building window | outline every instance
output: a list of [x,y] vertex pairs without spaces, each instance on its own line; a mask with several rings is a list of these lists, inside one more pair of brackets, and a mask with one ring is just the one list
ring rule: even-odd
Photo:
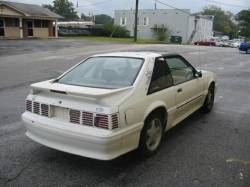
[[48,28],[48,25],[49,21],[47,20],[42,20],[42,27],[44,28]]
[[124,26],[127,25],[127,18],[125,17],[121,17],[120,20],[120,25]]
[[38,28],[36,27],[40,28],[41,26],[41,20],[34,20],[34,27],[35,27]]
[[19,19],[17,18],[5,18],[5,26],[8,27],[19,27]]
[[0,36],[4,36],[5,35],[4,32],[4,20],[2,19],[0,19]]
[[146,26],[150,25],[149,24],[149,18],[148,17],[144,17],[143,21],[143,25]]
[[140,20],[138,16],[137,21],[137,25],[140,25]]
[[17,18],[15,18],[14,21],[14,26],[19,27],[20,25],[20,20]]
[[48,20],[34,20],[34,27],[39,28],[48,28]]

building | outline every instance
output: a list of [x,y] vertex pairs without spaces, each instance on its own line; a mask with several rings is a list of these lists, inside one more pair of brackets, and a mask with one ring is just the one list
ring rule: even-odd
[[[152,29],[155,25],[159,26],[163,25],[168,27],[170,31],[170,36],[176,36],[181,37],[182,43],[191,43],[198,40],[203,40],[211,38],[213,35],[213,16],[195,16],[191,15],[190,9],[159,9],[153,10],[149,9],[147,10],[139,10],[138,15],[138,38],[145,39],[151,39],[153,36]],[[134,20],[135,10],[115,10],[115,24],[117,24],[126,27],[126,29],[130,31],[130,35],[133,36],[134,24]]]
[[34,37],[39,38],[45,38],[56,37],[58,36],[57,25],[57,20],[63,18],[59,14],[54,13],[49,10],[38,5],[10,2],[4,1],[0,1],[0,38],[20,39],[25,38],[30,38]]

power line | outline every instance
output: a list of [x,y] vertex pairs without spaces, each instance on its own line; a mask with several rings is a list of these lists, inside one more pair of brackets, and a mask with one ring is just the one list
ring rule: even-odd
[[171,5],[166,3],[159,0],[153,0],[161,4],[174,9],[189,15],[193,15],[191,13],[186,11],[182,9],[180,9]]
[[219,1],[213,0],[204,0],[211,3],[218,4],[226,6],[238,7],[243,8],[249,9],[250,7],[248,7],[241,5],[234,4],[228,3],[224,3]]

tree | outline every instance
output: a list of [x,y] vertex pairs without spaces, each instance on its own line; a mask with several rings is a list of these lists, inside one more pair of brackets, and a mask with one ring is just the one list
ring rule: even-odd
[[42,7],[45,8],[46,8],[52,11],[53,13],[54,9],[53,11],[53,6],[48,4],[43,4]]
[[83,13],[81,15],[81,19],[85,21],[91,21],[92,19],[92,17],[90,16],[88,16]]
[[75,20],[79,19],[79,18],[76,11],[75,10],[73,3],[68,0],[54,0],[53,3],[53,5],[43,5],[43,7],[47,8],[56,13],[64,17],[66,21],[67,20]]
[[237,33],[237,26],[234,20],[234,16],[231,12],[227,11],[223,11],[220,7],[215,6],[211,5],[213,6],[208,6],[203,9],[204,10],[200,12],[197,14],[206,15],[213,15],[214,17],[214,23],[213,27],[215,31],[218,31],[223,33],[231,38],[235,36]]
[[107,23],[103,25],[102,28],[103,29],[106,36],[113,37],[129,37],[129,32],[126,28],[119,25],[115,25],[114,23]]
[[239,12],[236,16],[236,19],[239,23],[239,30],[240,28],[239,34],[242,36],[250,38],[250,9],[246,10],[243,10]]
[[156,25],[155,25],[153,29],[152,27],[152,31],[155,38],[159,41],[168,41],[170,33],[170,32],[169,28],[163,25],[160,26]]
[[112,23],[113,22],[113,18],[111,16],[104,14],[98,14],[100,15],[95,15],[95,23],[97,24],[101,24]]

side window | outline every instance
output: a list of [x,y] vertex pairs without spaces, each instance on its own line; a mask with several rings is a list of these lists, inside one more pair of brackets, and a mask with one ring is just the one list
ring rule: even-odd
[[167,58],[167,63],[170,69],[173,79],[173,81],[175,85],[178,84],[185,82],[194,78],[194,71],[193,67],[188,64],[182,59],[179,57],[170,57],[172,58]]
[[169,87],[173,85],[173,81],[170,70],[169,69],[165,60],[162,60],[156,59],[150,84],[148,94],[150,94],[164,89]]

